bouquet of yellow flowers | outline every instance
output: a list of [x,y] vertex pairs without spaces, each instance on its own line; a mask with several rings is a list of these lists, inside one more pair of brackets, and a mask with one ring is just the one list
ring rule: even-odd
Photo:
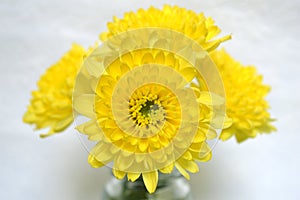
[[233,136],[240,142],[256,137],[258,133],[269,133],[275,130],[268,110],[269,106],[265,98],[270,90],[269,86],[263,84],[261,75],[257,74],[254,66],[244,66],[230,56],[224,49],[218,50],[220,44],[231,39],[230,35],[216,38],[221,31],[211,18],[180,7],[167,5],[160,9],[152,7],[146,10],[140,9],[136,12],[127,12],[122,19],[115,17],[107,26],[108,30],[100,35],[101,44],[85,49],[77,44],[73,44],[70,50],[56,63],[50,67],[38,82],[38,89],[32,93],[32,99],[23,118],[24,122],[35,125],[37,129],[49,128],[49,131],[40,137],[46,137],[62,132],[76,120],[76,129],[95,143],[89,154],[88,161],[92,167],[110,166],[115,177],[121,179],[127,176],[128,181],[133,182],[141,179],[149,193],[155,193],[160,176],[177,171],[187,179],[191,178],[189,174],[199,172],[197,161],[206,162],[211,159],[213,146],[217,140],[227,140]]

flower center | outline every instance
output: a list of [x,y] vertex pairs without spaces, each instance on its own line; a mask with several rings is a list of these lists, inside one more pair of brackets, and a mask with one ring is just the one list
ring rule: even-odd
[[158,100],[158,96],[156,95],[148,94],[136,99],[132,98],[130,99],[129,104],[129,111],[131,118],[138,126],[142,127],[146,127],[148,128],[150,124],[156,126],[161,125],[165,120],[165,116],[166,114],[164,109],[161,105],[160,100]]

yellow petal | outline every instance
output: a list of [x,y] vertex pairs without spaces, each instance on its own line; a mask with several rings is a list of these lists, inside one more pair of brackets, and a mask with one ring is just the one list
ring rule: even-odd
[[145,64],[153,63],[153,59],[154,61],[153,56],[153,55],[149,53],[148,53],[144,54],[144,55],[142,59],[142,63]]
[[32,112],[28,111],[24,114],[23,118],[23,122],[28,123],[33,123],[34,122],[36,118],[34,114]]
[[195,77],[196,73],[195,68],[189,67],[182,69],[180,72],[184,77],[188,83],[189,82],[192,81]]
[[108,163],[112,161],[113,160],[113,156],[110,150],[110,145],[107,145],[100,141],[94,146],[90,152],[91,155],[95,156],[95,159],[104,163]]
[[202,129],[203,128],[199,126],[198,129],[198,130],[193,140],[194,143],[198,143],[202,142],[206,140],[206,136]]
[[88,71],[89,74],[95,77],[98,77],[104,70],[104,68],[102,64],[97,59],[97,53],[96,53],[99,49],[100,48],[96,48],[93,53],[94,54],[90,55],[90,59],[85,60],[84,65],[84,66]]
[[86,116],[90,118],[94,118],[94,100],[95,96],[91,94],[85,94],[78,96],[74,97],[73,101],[73,105],[75,110],[76,111],[80,114]]
[[217,137],[217,133],[216,130],[208,125],[209,126],[205,126],[199,127],[199,132],[200,132],[205,135],[208,140],[209,140],[213,139]]
[[97,123],[96,120],[91,120],[78,126],[76,128],[80,133],[88,135],[88,138],[91,140],[96,141],[101,139],[102,133],[101,129],[99,128]]
[[113,141],[117,141],[123,138],[124,136],[124,135],[120,129],[115,129],[112,133],[110,137],[111,140]]
[[115,166],[122,170],[127,170],[134,162],[134,155],[130,154],[129,155],[128,157],[124,156],[124,153],[123,152],[121,153],[117,156],[114,157],[118,157],[115,160]]
[[148,141],[146,140],[140,140],[139,144],[139,148],[141,152],[145,152],[148,147]]
[[165,57],[163,51],[161,51],[156,55],[155,60],[155,62],[159,64],[164,64],[165,60]]
[[93,88],[91,86],[91,82],[90,82],[91,80],[90,79],[92,78],[88,78],[86,75],[87,71],[86,73],[85,68],[83,68],[81,72],[78,74],[76,78],[76,82],[78,83],[76,86],[76,90],[74,90],[74,95],[82,93],[91,93],[93,92]]
[[228,128],[232,125],[233,121],[233,120],[226,115],[225,118],[224,122],[223,123],[223,127],[221,128],[225,129]]
[[188,151],[186,151],[181,157],[187,160],[192,160],[192,156],[190,152]]
[[147,189],[150,194],[155,192],[158,182],[158,173],[157,171],[153,171],[153,172],[142,173],[143,180],[145,185]]
[[235,134],[231,131],[233,130],[223,129],[225,130],[222,130],[220,137],[221,140],[223,141],[227,140],[233,136]]
[[73,116],[72,114],[66,118],[59,121],[55,123],[55,126],[54,124],[53,128],[55,132],[59,132],[67,128],[73,121]]
[[201,162],[209,162],[207,161],[211,160],[212,156],[211,150],[210,152],[206,152],[204,153],[200,152],[198,160]]
[[138,173],[128,173],[127,175],[128,181],[132,181],[133,182],[137,180],[140,176],[142,174]]
[[231,39],[231,35],[226,35],[228,36],[225,36],[219,39],[203,44],[202,46],[205,50],[209,52],[217,48],[221,43]]
[[[244,134],[239,132],[238,131],[235,135],[237,142],[240,143],[244,141],[249,138],[250,138],[249,135]],[[255,136],[256,135],[252,136],[254,139]]]
[[126,173],[125,172],[114,169],[112,169],[112,171],[114,175],[117,179],[123,179],[125,177]]
[[160,172],[163,173],[168,174],[172,173],[172,172],[174,168],[174,163],[171,164],[165,167],[160,169]]
[[201,91],[200,96],[197,101],[200,103],[207,105],[221,105],[225,103],[225,99],[222,97],[216,94],[208,92],[202,92]]
[[190,172],[195,173],[199,171],[199,167],[198,166],[195,162],[196,161],[193,161],[185,160],[181,158],[181,160],[180,158],[177,162],[181,165],[182,169],[183,167],[186,171],[187,170]]
[[98,168],[104,166],[104,164],[98,161],[95,157],[96,156],[94,156],[90,154],[88,157],[88,161],[91,166],[95,168]]
[[186,171],[180,164],[176,162],[175,165],[175,166],[180,173],[188,180],[190,179],[190,176]]

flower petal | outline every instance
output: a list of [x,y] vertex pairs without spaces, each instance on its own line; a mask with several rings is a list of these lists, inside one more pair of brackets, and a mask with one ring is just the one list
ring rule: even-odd
[[190,176],[182,166],[177,162],[176,161],[175,166],[180,173],[181,174],[188,180],[190,180]]
[[199,96],[198,102],[206,105],[221,105],[225,103],[225,99],[222,97],[216,94],[208,92],[204,92],[204,91],[200,93],[200,98]]
[[145,185],[147,189],[150,194],[155,192],[158,182],[158,171],[154,171],[152,172],[142,173],[143,180]]
[[98,161],[95,157],[95,155],[94,157],[91,153],[88,157],[88,161],[91,166],[95,168],[98,168],[104,166],[104,164]]
[[135,181],[140,177],[141,173],[127,173],[128,182],[129,181],[135,182],[133,181]]
[[82,95],[74,97],[73,101],[73,105],[75,110],[76,111],[81,114],[85,116],[90,118],[94,118],[94,102],[95,96],[92,94],[82,94]]
[[117,179],[121,179],[120,180],[124,178],[126,174],[125,172],[114,169],[112,169],[112,171],[114,175]]

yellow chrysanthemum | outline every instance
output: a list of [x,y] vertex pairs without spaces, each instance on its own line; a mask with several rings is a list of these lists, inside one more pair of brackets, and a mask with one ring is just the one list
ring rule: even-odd
[[[228,40],[231,36],[226,36],[220,39],[211,40],[220,33],[220,29],[214,25],[214,21],[210,18],[206,18],[203,14],[197,14],[192,11],[176,6],[165,5],[162,10],[152,7],[146,10],[140,8],[136,13],[132,12],[125,13],[124,17],[120,19],[115,16],[113,22],[108,23],[108,31],[101,34],[100,37],[104,41],[112,36],[122,32],[139,28],[155,27],[168,28],[182,33],[199,43],[203,48],[209,52],[217,48],[221,42]],[[254,110],[257,112],[257,108],[248,113],[252,114],[251,121],[250,119],[239,120],[239,128],[234,128],[234,126],[223,131],[221,138],[223,140],[227,139],[234,134],[236,135],[238,141],[242,141],[250,137],[255,137],[258,132],[270,132],[276,129],[269,123],[272,121],[267,111],[267,102],[263,100],[256,100],[266,105],[262,107],[263,112],[257,116],[259,114],[254,114]],[[240,116],[244,115],[243,109],[235,108],[234,104],[228,102],[227,105],[228,113],[233,112]],[[223,73],[236,74],[240,73],[238,68],[226,68],[220,71]],[[236,79],[232,80],[227,76],[222,76],[224,82],[229,83],[236,84],[240,86]],[[227,92],[232,90],[231,85],[225,83],[226,94],[229,102],[231,98]],[[269,90],[259,82],[258,86],[264,90]],[[227,58],[223,57],[220,57],[219,62]],[[249,95],[243,94],[245,98],[250,98]],[[236,90],[236,95],[242,95]],[[262,99],[267,92],[261,95]],[[231,70],[230,72],[224,71],[226,70]],[[250,120],[253,124],[250,125]],[[237,111],[237,110],[239,110],[239,115]]]
[[[122,34],[108,41],[102,46],[97,48],[87,59],[81,71],[78,76],[74,93],[74,108],[77,113],[85,116],[90,119],[76,128],[82,133],[88,135],[89,139],[96,142],[89,155],[89,163],[94,167],[100,167],[108,164],[112,166],[114,175],[121,180],[127,175],[128,180],[135,182],[141,175],[147,189],[151,194],[155,191],[158,179],[158,170],[162,173],[171,173],[175,167],[184,177],[189,178],[188,172],[194,173],[198,171],[198,167],[195,161],[208,161],[211,157],[211,151],[205,140],[217,137],[216,128],[224,127],[224,112],[215,112],[215,107],[223,107],[224,99],[207,91],[202,91],[195,87],[193,82],[197,70],[205,63],[207,67],[214,67],[212,62],[209,62],[207,52],[201,49],[196,42],[174,31],[152,28],[154,29],[138,30]],[[179,45],[174,46],[174,39]],[[215,80],[204,80],[208,82]]]
[[258,75],[254,66],[244,66],[234,59],[224,50],[220,50],[212,52],[210,55],[220,71],[223,81],[226,93],[226,113],[233,121],[232,126],[222,131],[220,138],[223,140],[227,140],[234,135],[237,141],[241,142],[247,139],[256,137],[257,133],[269,133],[277,129],[271,125],[272,120],[268,111],[269,107],[268,103],[265,99],[265,96],[270,92],[270,87],[262,83],[263,78],[262,75]]
[[121,19],[114,17],[113,22],[107,23],[108,31],[101,34],[100,38],[103,42],[112,36],[120,33],[139,28],[153,28],[153,27],[169,29],[182,33],[199,43],[203,49],[207,51],[211,51],[215,49],[223,42],[230,39],[232,37],[230,35],[217,39],[212,39],[222,31],[214,24],[214,20],[210,17],[206,18],[203,13],[198,14],[193,11],[178,7],[179,6],[173,6],[165,5],[162,10],[151,6],[148,10],[140,9],[135,13],[131,12],[125,13],[123,18]]
[[42,138],[62,131],[68,127],[73,122],[72,103],[72,93],[74,88],[74,84],[77,73],[81,66],[85,55],[87,53],[84,48],[77,44],[73,44],[72,47],[58,62],[51,66],[41,78],[38,83],[38,90],[32,92],[32,98],[26,112],[23,117],[23,122],[36,125],[36,129],[50,128],[48,133],[40,135]]

